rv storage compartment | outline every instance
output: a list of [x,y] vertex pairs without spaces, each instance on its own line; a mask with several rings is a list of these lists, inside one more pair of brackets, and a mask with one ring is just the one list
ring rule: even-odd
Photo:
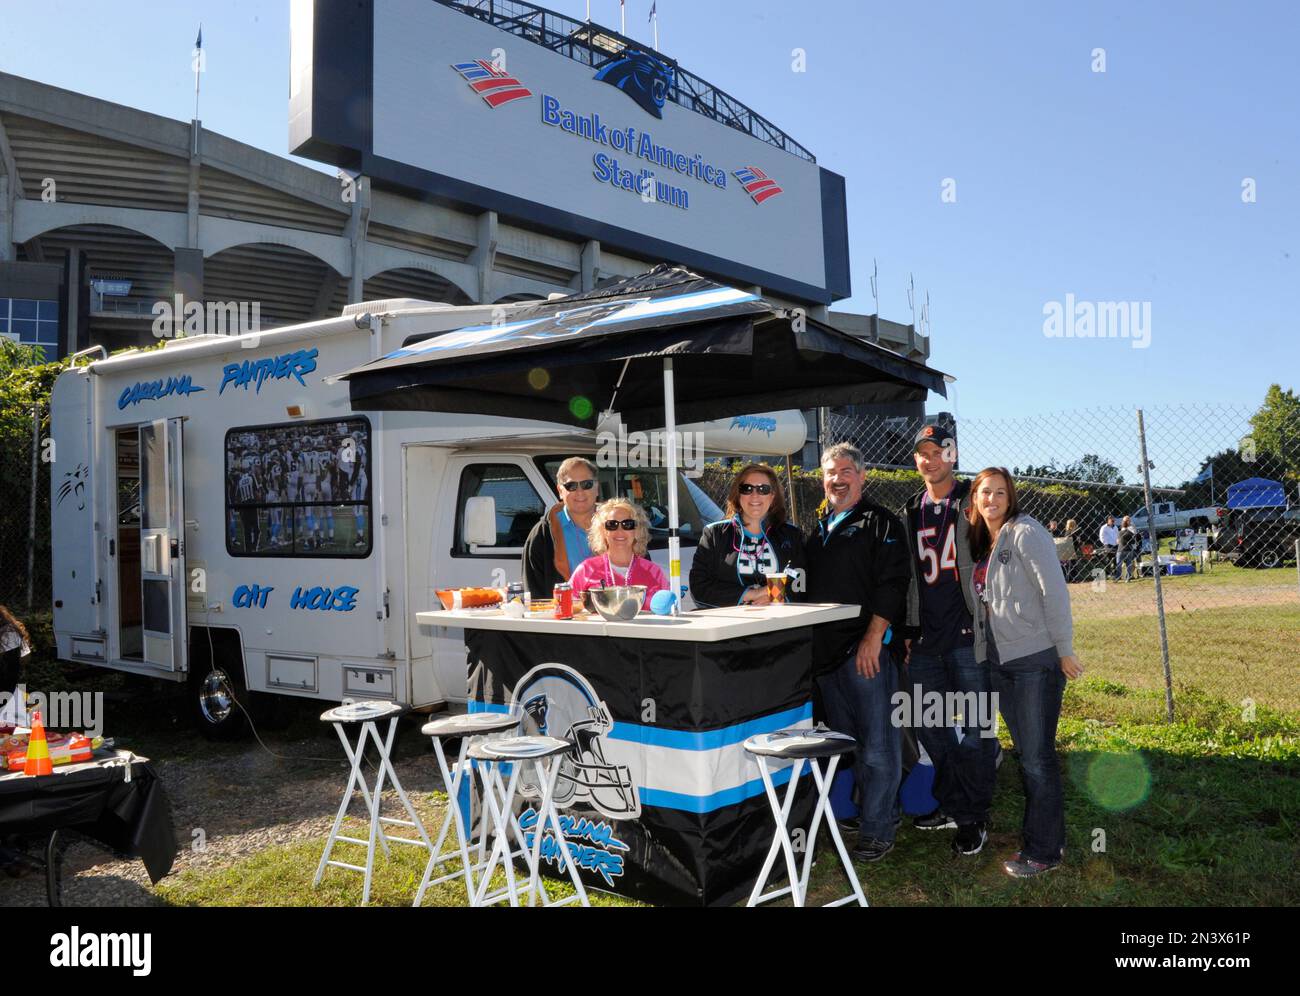
[[267,685],[273,687],[318,692],[317,671],[317,659],[313,657],[291,657],[267,654]]
[[382,698],[392,700],[394,692],[393,669],[349,666],[344,667],[344,693],[349,694]]

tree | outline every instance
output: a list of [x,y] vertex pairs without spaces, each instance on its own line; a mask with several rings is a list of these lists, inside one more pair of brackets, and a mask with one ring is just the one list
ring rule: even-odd
[[1275,458],[1280,464],[1284,475],[1291,479],[1300,479],[1300,396],[1293,390],[1284,391],[1277,383],[1269,387],[1262,405],[1250,420],[1256,457],[1267,454]]
[[1076,481],[1105,484],[1123,484],[1124,480],[1117,465],[1095,454],[1085,454],[1082,458],[1072,463],[1059,467],[1054,459],[1046,465],[1028,465],[1022,470],[1018,467],[1013,469],[1013,475],[1067,481]]

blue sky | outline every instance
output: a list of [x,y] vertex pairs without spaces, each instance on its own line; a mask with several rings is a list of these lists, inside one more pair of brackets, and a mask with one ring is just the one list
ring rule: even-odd
[[[854,294],[839,309],[871,313],[871,259],[879,262],[881,313],[907,322],[907,274],[931,297],[932,365],[957,376],[955,397],[929,405],[981,420],[1077,409],[1209,403],[1256,406],[1271,381],[1297,388],[1300,357],[1294,302],[1300,283],[1300,75],[1294,45],[1300,34],[1300,5],[1285,3],[903,3],[755,0],[743,7],[712,0],[659,0],[661,50],[779,124],[847,181]],[[192,116],[190,52],[200,20],[208,58],[200,112],[206,127],[281,155],[287,151],[288,4],[272,0],[152,0],[110,5],[79,0],[6,3],[0,39],[1,69],[179,119]],[[1044,334],[1044,306],[1070,295],[1083,302],[1150,302],[1150,347],[1136,350],[1126,339],[1050,338]],[[628,3],[629,34],[649,40],[648,0]],[[593,0],[593,18],[617,27],[618,0]],[[581,18],[583,0],[551,0],[551,8]],[[807,72],[791,71],[791,50],[805,49]],[[940,200],[946,178],[956,181],[956,202]],[[1241,200],[1245,177],[1256,182],[1256,202]],[[1096,48],[1105,49],[1105,72],[1093,72]]]

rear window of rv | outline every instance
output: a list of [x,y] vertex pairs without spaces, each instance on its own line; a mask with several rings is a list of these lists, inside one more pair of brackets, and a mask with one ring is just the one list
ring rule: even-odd
[[231,428],[225,436],[226,545],[231,556],[350,558],[367,558],[372,547],[370,425],[363,416],[343,419]]

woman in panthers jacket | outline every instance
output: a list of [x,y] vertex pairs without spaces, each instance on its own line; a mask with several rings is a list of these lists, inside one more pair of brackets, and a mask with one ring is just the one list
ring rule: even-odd
[[[726,504],[727,519],[707,525],[697,547],[689,577],[690,592],[697,606],[704,608],[750,604],[763,605],[769,602],[764,575],[792,568],[802,570],[804,563],[804,538],[798,527],[788,521],[784,499],[775,471],[765,464],[749,464],[732,481]],[[803,585],[792,580],[787,586],[787,599],[797,599]]]

